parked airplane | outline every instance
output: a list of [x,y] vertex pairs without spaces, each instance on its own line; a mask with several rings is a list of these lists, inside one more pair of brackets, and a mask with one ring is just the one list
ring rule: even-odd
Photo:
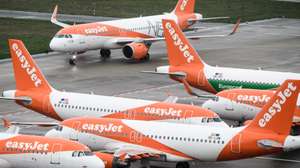
[[[202,106],[203,107],[211,110],[219,114],[221,118],[243,122],[248,120],[252,120],[255,116],[261,109],[271,98],[275,94],[275,90],[267,90],[245,89],[231,89],[225,90],[220,92],[216,94],[216,98],[211,99],[206,101]],[[300,99],[298,99],[294,114],[293,121],[296,124],[300,122]]]
[[23,135],[19,134],[19,127],[12,126],[5,132],[0,133],[0,167],[3,168],[70,168],[105,168],[104,162],[98,156],[92,153],[88,147],[80,143],[60,138],[47,137],[39,136],[27,135]]
[[82,94],[69,92],[59,91],[52,88],[21,41],[19,40],[9,40],[10,51],[15,75],[16,86],[16,90],[3,91],[3,95],[0,99],[10,100],[14,100],[20,105],[57,120],[62,120],[74,117],[86,116],[95,117],[116,118],[123,119],[146,120],[154,120],[172,122],[178,122],[194,124],[207,124],[211,125],[228,126],[220,119],[217,114],[211,111],[195,106],[183,104],[179,104],[169,102],[161,102],[108,96],[104,96],[89,94]]
[[176,168],[190,168],[188,161],[194,160],[201,161],[219,161],[234,160],[276,153],[300,148],[300,136],[293,136],[289,135],[292,124],[292,119],[300,89],[300,80],[286,80],[278,89],[268,103],[263,107],[261,111],[248,125],[234,128],[228,127],[219,127],[183,124],[162,122],[112,119],[98,118],[74,118],[63,121],[60,126],[55,129],[49,131],[45,136],[56,137],[62,137],[76,140],[90,147],[95,150],[103,149],[114,153],[114,156],[124,160],[149,158],[156,157],[168,162],[177,162]]
[[166,40],[169,62],[170,66],[163,66],[157,67],[155,71],[144,71],[157,74],[169,75],[173,79],[183,82],[190,94],[197,94],[191,90],[190,85],[199,89],[212,93],[216,93],[225,89],[240,88],[267,89],[277,88],[285,79],[300,79],[300,74],[288,72],[281,72],[257,70],[233,68],[215,67],[208,65],[203,61],[189,42],[175,22],[171,20],[165,20],[163,23],[163,29]]
[[[63,52],[74,53],[73,57],[68,61],[72,65],[76,64],[76,56],[78,53],[82,53],[89,50],[94,50],[101,49],[100,54],[102,58],[108,58],[111,54],[111,49],[122,49],[124,56],[129,59],[138,60],[145,60],[149,59],[149,54],[148,52],[150,47],[153,42],[164,40],[162,32],[161,23],[162,19],[170,19],[175,21],[179,24],[180,28],[187,31],[196,29],[190,28],[195,22],[206,20],[223,19],[229,17],[223,17],[203,18],[201,14],[197,13],[194,13],[195,0],[179,0],[174,10],[170,13],[166,13],[162,15],[158,15],[142,17],[123,19],[116,20],[74,25],[70,25],[57,21],[57,5],[55,8],[51,20],[51,22],[60,26],[63,27],[53,38],[50,43],[50,48],[55,51]],[[234,34],[233,33],[222,35],[215,35],[193,36],[188,38],[195,39],[209,37],[223,37]]]

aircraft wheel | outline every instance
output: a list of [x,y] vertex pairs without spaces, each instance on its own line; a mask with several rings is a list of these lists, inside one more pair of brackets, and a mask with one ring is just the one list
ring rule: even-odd
[[190,166],[188,162],[179,162],[176,164],[176,168],[190,168]]
[[71,59],[73,58],[69,59],[69,64],[72,65],[76,65],[76,59]]
[[76,65],[77,61],[77,56],[75,55],[73,55],[72,58],[69,59],[69,64],[72,65]]
[[101,48],[100,53],[101,58],[107,59],[108,58],[111,56],[111,51],[108,49],[102,49]]

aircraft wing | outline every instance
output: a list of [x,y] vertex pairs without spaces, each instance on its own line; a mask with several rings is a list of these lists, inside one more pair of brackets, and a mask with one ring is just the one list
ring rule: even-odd
[[120,148],[114,152],[114,156],[119,158],[120,160],[125,161],[133,161],[145,159],[158,159],[163,157],[164,155],[161,153],[156,153],[152,151],[150,151],[143,149],[135,148],[131,146],[125,146],[121,148]]
[[[165,39],[165,37],[157,37],[153,38],[134,38],[122,39],[118,39],[115,44],[122,45],[128,44],[133,42],[144,43],[151,43],[159,41],[164,41]],[[241,19],[239,18],[233,28],[231,32],[227,34],[223,34],[207,35],[202,35],[188,36],[187,34],[186,38],[194,40],[194,39],[207,38],[227,37],[233,35],[237,32],[238,28],[239,28],[240,22]],[[210,29],[207,29],[204,31],[208,30]]]
[[20,122],[12,121],[12,122],[4,118],[1,118],[2,122],[3,120],[4,126],[4,127],[8,127],[8,128],[12,126],[33,126],[48,127],[58,126],[59,124],[60,123],[52,122]]
[[23,101],[28,101],[28,102],[32,101],[32,99],[28,97],[0,97],[0,99],[7,100],[11,100],[18,101],[16,100]]
[[148,73],[162,75],[168,75],[176,77],[186,77],[186,73],[182,72],[171,72],[167,73],[163,72],[149,71],[142,71],[142,73]]
[[53,13],[51,17],[51,22],[57,25],[63,27],[67,27],[71,25],[69,25],[58,21],[57,18],[58,5],[56,5],[54,9]]
[[194,19],[189,19],[188,22],[199,22],[203,21],[218,20],[228,19],[231,17],[226,16],[224,17],[212,17],[208,18]]
[[178,101],[178,97],[176,96],[168,96],[164,101],[164,102],[169,103],[176,103]]

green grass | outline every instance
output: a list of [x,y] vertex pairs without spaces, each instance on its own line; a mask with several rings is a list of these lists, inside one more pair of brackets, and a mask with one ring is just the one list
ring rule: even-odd
[[[104,16],[121,17],[132,17],[140,15],[151,15],[171,11],[177,2],[177,0],[163,0],[159,1],[155,0],[1,0],[1,9],[22,10],[29,11],[52,12],[55,5],[59,4],[59,13],[92,15]],[[203,13],[205,17],[220,16],[232,16],[230,17],[242,16],[244,20],[248,21],[260,19],[286,16],[284,17],[296,18],[300,18],[300,3],[282,2],[271,0],[196,0],[196,11]]]
[[[141,15],[152,15],[170,11],[172,10],[177,2],[177,0],[163,0],[159,1],[153,0],[1,0],[1,9],[47,12],[52,12],[55,4],[59,4],[59,13],[86,15],[96,15],[101,16],[122,17],[135,17]],[[243,21],[250,21],[277,17],[300,18],[300,3],[282,2],[270,0],[196,0],[196,11],[202,13],[204,17],[223,16],[229,16],[233,18],[229,22],[234,22],[237,16],[241,16]],[[7,44],[7,38],[18,38],[23,40],[31,53],[37,53],[47,51],[50,39],[60,28],[54,25],[49,22],[45,21],[17,20],[11,19],[0,19],[1,28],[0,29],[0,59],[8,57]]]
[[60,28],[55,25],[51,24],[51,23],[46,21],[26,20],[4,19],[0,19],[0,33],[1,31],[0,38],[0,59],[6,58],[9,56],[8,45],[7,39],[12,38],[20,39],[24,41],[25,45],[28,47],[29,51],[33,54],[48,51],[49,41],[50,43],[51,38],[59,29]]

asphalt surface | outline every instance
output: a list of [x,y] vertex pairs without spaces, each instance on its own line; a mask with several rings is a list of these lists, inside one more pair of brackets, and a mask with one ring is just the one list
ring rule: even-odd
[[[165,76],[139,73],[144,70],[154,70],[155,67],[168,64],[166,56],[166,51],[164,42],[159,42],[152,45],[150,52],[152,59],[148,62],[138,63],[126,61],[122,55],[120,50],[113,50],[111,59],[104,61],[99,59],[99,51],[89,52],[79,56],[77,66],[71,66],[67,63],[70,55],[64,54],[53,54],[50,56],[40,57],[36,58],[36,61],[53,87],[57,89],[85,93],[94,92],[94,94],[111,95],[133,98],[156,100],[164,100],[169,95],[179,96],[179,102],[186,103],[192,103],[196,105],[201,105],[204,100],[198,99],[190,96],[184,92],[183,86],[169,79]],[[290,19],[271,19],[243,24],[237,34],[233,36],[225,38],[203,39],[192,41],[193,45],[199,52],[202,57],[208,64],[231,67],[256,69],[258,67],[269,70],[286,71],[300,73],[300,20]],[[265,168],[272,167],[291,168],[300,166],[300,150],[279,155],[235,161],[214,163],[199,163],[192,167],[211,167],[216,168],[230,167],[234,168],[245,167],[250,167]],[[14,121],[54,121],[39,114],[26,109],[17,105],[13,102],[4,101],[0,100],[0,115]],[[4,62],[0,64],[0,89],[14,89],[14,78],[11,62]],[[227,25],[216,23],[207,23],[199,25],[206,27],[215,26],[219,27],[213,31],[218,34],[230,31],[232,25]],[[22,129],[22,133],[38,134],[42,134],[47,130],[39,128],[26,127]],[[197,91],[200,93],[207,94],[201,91]]]

